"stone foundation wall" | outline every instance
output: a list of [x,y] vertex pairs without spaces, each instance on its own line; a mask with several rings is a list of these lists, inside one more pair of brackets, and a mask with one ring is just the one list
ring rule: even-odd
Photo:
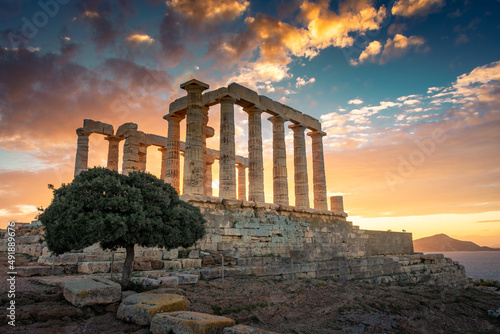
[[321,261],[339,258],[357,258],[376,255],[386,255],[413,254],[412,233],[361,230],[346,219],[347,215],[343,213],[310,209],[298,209],[293,207],[233,200],[223,200],[211,197],[195,198],[184,198],[199,208],[208,222],[207,234],[203,240],[198,243],[197,247],[203,250],[220,251],[229,253],[235,258],[241,258],[265,256],[278,256],[287,258],[291,257],[298,261]]
[[399,254],[411,254],[414,252],[412,238],[412,233],[405,233],[386,231],[382,231],[364,230],[365,234],[369,236],[366,240],[366,255],[372,256],[376,255]]

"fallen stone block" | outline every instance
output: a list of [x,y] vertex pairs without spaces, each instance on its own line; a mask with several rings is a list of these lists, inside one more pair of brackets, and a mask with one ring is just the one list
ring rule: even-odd
[[199,275],[185,274],[178,274],[176,275],[178,278],[178,284],[182,285],[193,284],[197,283],[199,278]]
[[121,304],[117,312],[117,318],[122,320],[140,325],[149,325],[153,316],[154,316],[158,313],[167,312],[183,311],[187,310],[189,306],[189,302],[187,298],[180,295],[172,294],[138,293],[127,297]]
[[243,325],[238,325],[230,327],[224,328],[223,334],[280,334],[278,333],[256,328],[254,327]]
[[220,333],[224,328],[234,326],[235,324],[234,320],[229,318],[196,312],[183,311],[185,312],[158,313],[154,316],[151,323],[150,331],[154,334],[180,333],[187,334],[189,333],[204,334]]
[[177,286],[179,283],[179,278],[175,276],[169,276],[165,277],[159,277],[158,279],[161,283],[161,285],[166,286]]
[[96,304],[107,304],[120,301],[121,297],[121,287],[119,284],[107,279],[95,277],[96,278],[89,278],[73,280],[64,284],[64,296],[67,301],[78,307]]

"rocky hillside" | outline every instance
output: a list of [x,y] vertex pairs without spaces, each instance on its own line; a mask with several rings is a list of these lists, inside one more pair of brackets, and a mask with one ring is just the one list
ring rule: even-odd
[[417,239],[413,241],[414,247],[414,252],[438,252],[461,251],[493,251],[497,250],[500,251],[500,249],[487,247],[478,245],[470,241],[463,241],[452,238],[445,234],[437,234],[432,236],[423,238]]

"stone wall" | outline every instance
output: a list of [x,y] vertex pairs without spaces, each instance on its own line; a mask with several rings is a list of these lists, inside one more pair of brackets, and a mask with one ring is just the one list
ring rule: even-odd
[[366,255],[374,256],[375,255],[402,254],[411,254],[415,251],[413,250],[412,233],[405,233],[386,231],[382,231],[364,230],[365,234],[369,236],[366,240]]
[[299,209],[294,207],[234,200],[223,200],[211,197],[183,197],[198,207],[208,221],[207,236],[196,246],[203,250],[220,251],[229,253],[235,258],[240,258],[266,256],[292,257],[298,261],[320,261],[338,258],[357,258],[375,255],[396,255],[413,253],[412,233],[373,231],[361,230],[346,219],[346,213],[309,209]]

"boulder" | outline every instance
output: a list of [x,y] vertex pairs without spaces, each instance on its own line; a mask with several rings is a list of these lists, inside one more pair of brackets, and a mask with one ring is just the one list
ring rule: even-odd
[[188,299],[180,295],[172,294],[139,293],[138,293],[130,296],[125,299],[120,306],[117,313],[117,318],[122,320],[140,325],[149,325],[153,316],[158,313],[167,312],[183,311],[188,309],[189,303]]
[[234,326],[235,324],[234,320],[229,318],[196,312],[183,311],[185,312],[158,313],[154,316],[151,323],[150,331],[154,334],[181,333],[184,334],[192,333],[201,334],[206,334],[219,333],[226,327]]
[[75,306],[79,307],[96,304],[107,304],[120,301],[121,297],[121,287],[119,284],[107,279],[95,277],[91,278],[78,279],[66,282],[64,286],[64,295],[65,299]]

